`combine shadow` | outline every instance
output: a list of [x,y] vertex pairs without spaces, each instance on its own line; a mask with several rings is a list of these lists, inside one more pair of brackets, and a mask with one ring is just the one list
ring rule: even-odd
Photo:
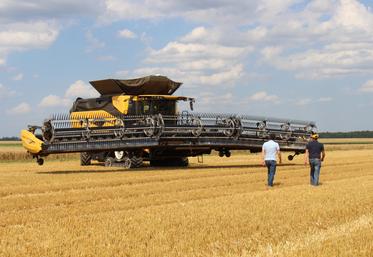
[[[220,165],[222,166],[214,165],[210,165],[198,164],[194,164],[197,166],[181,167],[183,169],[187,169],[191,170],[198,169],[222,169],[242,168],[265,168],[267,167],[260,165],[262,164],[245,164],[225,165]],[[276,167],[287,166],[297,166],[300,164],[281,164]],[[175,169],[181,169],[177,167],[159,167],[162,169],[168,169],[166,168]]]
[[[183,170],[193,170],[214,169],[223,170],[237,168],[248,168],[246,169],[255,168],[262,168],[264,169],[267,168],[259,164],[248,164],[226,165],[219,166],[199,164],[194,164],[197,166],[181,167],[171,167],[173,166],[165,167],[157,167],[145,166],[141,168],[129,169],[122,169],[119,167],[115,169],[111,168],[102,169],[98,170],[80,170],[76,171],[72,170],[66,171],[57,171],[41,172],[37,172],[37,174],[50,174],[54,175],[65,174],[78,174],[83,173],[87,174],[92,173],[122,173],[124,172],[129,173],[133,173],[149,171],[175,171],[175,172]],[[287,163],[289,164],[282,164],[277,167],[288,166],[304,166],[300,164]],[[92,164],[91,166],[105,167],[101,164],[100,164]]]

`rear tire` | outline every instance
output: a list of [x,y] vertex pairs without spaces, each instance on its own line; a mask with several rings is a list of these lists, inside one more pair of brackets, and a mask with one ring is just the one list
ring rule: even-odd
[[86,166],[91,165],[91,161],[92,157],[88,152],[82,152],[80,155],[80,162],[81,166]]
[[130,169],[131,168],[139,168],[143,166],[143,159],[142,157],[138,157],[134,156],[130,159],[131,161]]

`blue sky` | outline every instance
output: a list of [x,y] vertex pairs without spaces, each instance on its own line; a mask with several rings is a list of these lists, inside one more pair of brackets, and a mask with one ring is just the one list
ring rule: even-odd
[[162,74],[185,84],[176,94],[196,97],[195,110],[203,112],[225,112],[317,121],[320,131],[373,130],[373,5],[372,1],[344,0],[264,0],[242,1],[220,0],[212,1],[142,0],[52,1],[0,0],[0,101],[3,113],[0,117],[0,136],[15,136],[29,124],[39,124],[51,114],[67,112],[76,97],[93,97],[97,95],[88,84],[90,80],[109,78],[133,78],[153,74]]

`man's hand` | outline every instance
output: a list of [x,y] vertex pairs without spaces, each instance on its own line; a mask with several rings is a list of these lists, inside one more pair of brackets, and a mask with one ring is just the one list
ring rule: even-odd
[[265,161],[263,159],[262,164],[262,166],[265,166]]
[[308,165],[309,163],[309,154],[308,149],[305,150],[304,161],[304,165]]

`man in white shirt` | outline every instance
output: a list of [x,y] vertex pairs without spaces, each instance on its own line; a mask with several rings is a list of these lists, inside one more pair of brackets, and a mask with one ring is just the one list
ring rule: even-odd
[[269,187],[273,187],[273,182],[276,171],[276,167],[277,163],[276,161],[276,157],[277,155],[279,159],[279,163],[281,163],[281,157],[280,148],[278,143],[274,141],[275,137],[276,137],[275,134],[270,134],[270,140],[264,143],[262,147],[262,164],[263,166],[267,166],[268,172],[268,185]]

